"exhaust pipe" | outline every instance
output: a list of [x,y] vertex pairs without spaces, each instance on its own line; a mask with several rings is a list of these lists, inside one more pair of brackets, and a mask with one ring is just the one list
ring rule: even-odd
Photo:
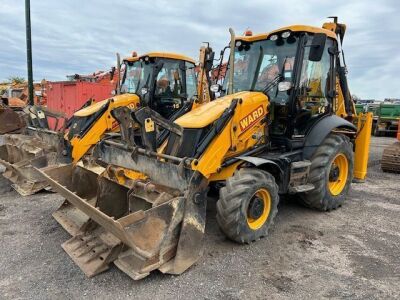
[[121,65],[120,54],[118,53],[116,53],[117,59],[117,75],[118,73],[117,80],[117,89],[116,93],[117,95],[121,94],[120,77],[121,69]]
[[235,33],[233,29],[231,28],[229,28],[229,30],[231,38],[230,43],[230,47],[229,72],[229,81],[228,94],[233,94],[233,85],[234,67],[234,58],[235,40]]

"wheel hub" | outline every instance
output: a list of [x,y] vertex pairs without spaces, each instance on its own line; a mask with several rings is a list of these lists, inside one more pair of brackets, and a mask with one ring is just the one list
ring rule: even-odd
[[257,219],[260,218],[263,213],[264,209],[264,201],[260,198],[256,196],[250,201],[248,208],[248,216],[253,219]]
[[329,181],[334,182],[338,180],[340,172],[340,170],[338,166],[332,166],[332,167],[329,174]]

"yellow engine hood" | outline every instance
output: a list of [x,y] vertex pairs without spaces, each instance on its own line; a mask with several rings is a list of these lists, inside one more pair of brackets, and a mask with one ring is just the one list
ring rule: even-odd
[[131,105],[129,104],[134,104],[135,106],[136,107],[140,100],[138,96],[135,94],[121,94],[123,95],[118,95],[111,98],[100,101],[93,104],[74,113],[75,118],[76,117],[86,117],[91,115],[97,112],[106,105],[109,101],[113,101],[113,107],[126,106]]
[[176,120],[175,123],[185,128],[202,128],[212,123],[220,117],[225,109],[229,107],[233,99],[239,98],[243,101],[260,101],[260,97],[265,98],[266,102],[268,98],[264,93],[258,92],[251,92],[245,91],[225,96],[200,106],[184,115]]

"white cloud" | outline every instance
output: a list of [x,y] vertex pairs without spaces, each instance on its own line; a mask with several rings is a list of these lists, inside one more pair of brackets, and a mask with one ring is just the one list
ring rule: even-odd
[[[338,0],[334,2],[308,1],[269,1],[261,0],[237,2],[224,0],[216,1],[167,1],[163,0],[149,1],[82,1],[72,0],[58,1],[43,0],[31,1],[34,69],[34,79],[39,80],[45,78],[53,80],[65,79],[65,74],[78,73],[90,73],[96,70],[109,68],[114,62],[116,51],[128,56],[134,50],[140,53],[158,50],[179,52],[197,58],[199,46],[207,40],[218,53],[229,41],[228,28],[232,27],[239,33],[250,27],[255,33],[268,31],[275,28],[292,24],[306,24],[320,26],[328,15],[337,15],[348,27],[344,45],[349,72],[349,84],[352,92],[364,98],[400,97],[397,85],[399,81],[397,68],[400,62],[399,42],[400,28],[397,24],[397,17],[400,12],[400,6],[396,0],[371,1],[350,1]],[[26,76],[24,9],[23,1],[0,0],[0,80],[13,75]]]

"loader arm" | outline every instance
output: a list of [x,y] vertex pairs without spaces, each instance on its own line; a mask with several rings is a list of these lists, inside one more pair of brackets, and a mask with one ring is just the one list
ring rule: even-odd
[[112,116],[111,112],[114,108],[125,106],[133,109],[138,106],[140,100],[138,96],[133,94],[125,94],[123,95],[119,95],[109,99],[98,102],[79,111],[74,114],[75,122],[71,125],[70,132],[66,134],[65,138],[70,140],[68,141],[72,147],[72,157],[73,163],[77,163],[89,150],[94,145],[99,142],[103,135],[107,132],[119,131],[118,123]]

